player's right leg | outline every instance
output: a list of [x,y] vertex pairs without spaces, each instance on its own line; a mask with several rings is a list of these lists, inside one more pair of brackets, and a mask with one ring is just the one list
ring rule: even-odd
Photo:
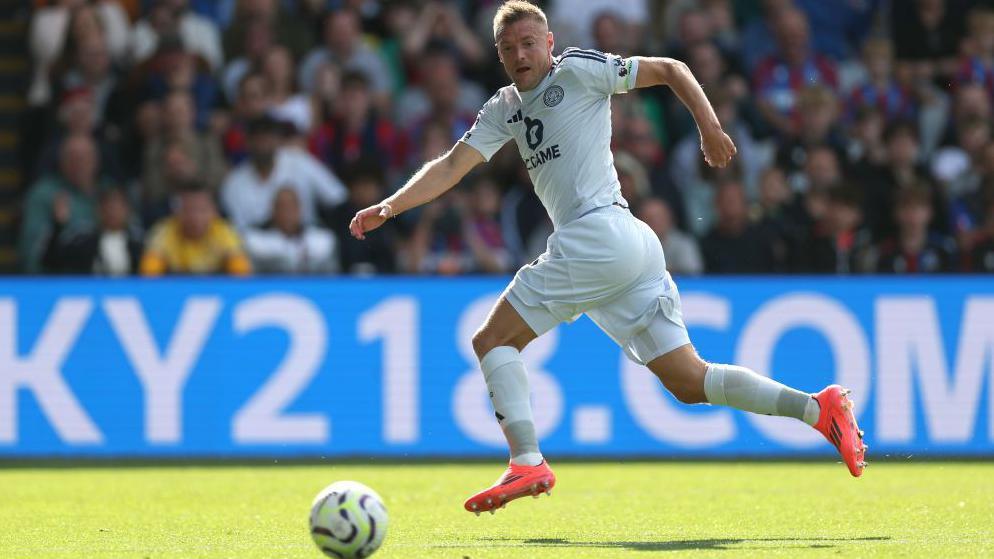
[[820,432],[836,447],[853,476],[859,477],[866,465],[865,456],[866,446],[851,410],[852,405],[848,398],[848,392],[837,385],[832,385],[814,395],[799,391],[741,366],[707,363],[698,356],[692,345],[688,344],[651,360],[647,365],[677,399],[685,403],[705,403],[728,406],[758,414],[792,417],[807,423]]
[[555,477],[539,450],[531,408],[527,373],[519,353],[537,334],[507,300],[503,295],[472,340],[474,350],[477,354],[495,413],[510,448],[510,462],[506,470],[493,485],[471,496],[464,505],[467,511],[478,513],[485,511],[493,512],[512,500],[525,496],[550,492],[555,483]]

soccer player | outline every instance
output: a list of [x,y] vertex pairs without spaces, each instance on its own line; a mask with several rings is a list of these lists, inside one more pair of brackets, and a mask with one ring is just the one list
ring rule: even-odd
[[443,156],[424,165],[400,190],[380,203],[357,212],[350,224],[350,233],[359,239],[400,213],[433,200],[457,184],[473,167],[490,159],[505,142],[514,139],[538,195],[555,225],[544,254],[519,270],[472,341],[500,425],[510,448],[510,465],[494,485],[470,497],[464,504],[469,512],[493,511],[516,498],[551,491],[556,478],[539,449],[530,405],[528,377],[519,353],[529,342],[559,324],[586,314],[637,362],[648,367],[681,402],[729,406],[754,413],[797,418],[818,430],[837,448],[853,477],[862,475],[866,447],[855,421],[847,391],[834,384],[813,395],[790,388],[744,367],[704,362],[692,347],[682,316],[678,289],[667,271],[660,242],[648,226],[633,216],[620,191],[611,151],[610,96],[636,88],[664,85],[671,87],[696,120],[707,165],[725,167],[737,151],[699,85],[684,63],[668,58],[634,57],[626,59],[596,51],[568,48],[553,58],[554,38],[541,9],[523,0],[510,0],[501,5],[494,18],[494,35],[499,58],[513,83],[501,89],[484,105],[471,129]]

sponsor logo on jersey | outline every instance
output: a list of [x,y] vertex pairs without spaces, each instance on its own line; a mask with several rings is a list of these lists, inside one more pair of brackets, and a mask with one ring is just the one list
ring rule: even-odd
[[553,85],[546,89],[543,95],[543,101],[546,106],[551,108],[559,104],[564,99],[564,91],[562,87],[558,85]]
[[527,170],[531,171],[548,161],[561,157],[560,147],[558,143],[539,151],[537,151],[530,156],[523,159]]
[[542,121],[538,119],[532,119],[528,117],[524,117],[524,122],[526,126],[526,131],[525,136],[528,148],[534,150],[543,142],[544,128]]
[[522,120],[522,113],[520,109],[511,117],[511,118],[506,121],[507,124],[511,124],[519,122]]

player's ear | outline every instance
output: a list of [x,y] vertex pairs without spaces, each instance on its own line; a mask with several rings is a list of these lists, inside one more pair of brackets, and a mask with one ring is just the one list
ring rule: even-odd
[[554,37],[553,32],[549,31],[547,33],[547,45],[550,56],[554,49]]

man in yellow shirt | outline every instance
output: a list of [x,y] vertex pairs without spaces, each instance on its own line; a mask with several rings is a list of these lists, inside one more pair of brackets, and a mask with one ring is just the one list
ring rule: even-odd
[[181,191],[177,197],[173,216],[164,219],[155,226],[149,236],[140,267],[140,274],[147,276],[157,276],[167,274],[189,274],[206,275],[213,274],[248,275],[251,271],[250,262],[244,252],[241,241],[234,229],[223,219],[217,215],[216,207],[211,194],[202,188],[191,186]]

